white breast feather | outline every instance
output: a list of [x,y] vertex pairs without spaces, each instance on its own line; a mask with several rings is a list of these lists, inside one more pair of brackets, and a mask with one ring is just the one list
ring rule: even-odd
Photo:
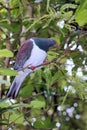
[[45,51],[40,49],[35,43],[33,39],[31,39],[33,42],[33,47],[30,58],[26,61],[23,67],[26,67],[27,65],[36,66],[42,64],[46,57],[46,52]]

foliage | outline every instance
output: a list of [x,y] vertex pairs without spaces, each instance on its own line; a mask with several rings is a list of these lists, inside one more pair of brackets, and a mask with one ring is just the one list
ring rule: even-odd
[[[78,129],[83,130],[87,130],[87,93],[87,60],[87,36],[87,16],[86,18],[87,10],[87,0],[53,0],[7,0],[0,0],[0,75],[1,73],[0,80],[0,98],[1,96],[0,103],[0,129],[8,129],[10,128],[14,130],[16,129],[21,130],[29,129],[34,130],[34,129],[53,130],[61,129],[62,130],[76,130]],[[16,71],[12,69],[15,59],[17,50],[24,40],[31,37],[50,37],[57,41],[59,45],[59,49],[54,49],[49,51],[47,56],[47,60],[51,61],[55,59],[55,61],[41,69],[31,74],[24,82],[20,91],[19,95],[16,100],[8,99],[5,98],[5,95],[9,86],[12,82],[13,76],[18,75]]]

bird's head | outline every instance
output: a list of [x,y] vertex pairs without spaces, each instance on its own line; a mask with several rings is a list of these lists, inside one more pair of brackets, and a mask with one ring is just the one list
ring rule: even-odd
[[47,52],[48,51],[50,47],[54,47],[55,46],[56,48],[57,44],[56,41],[49,38],[35,38],[37,37],[33,38],[33,40],[34,40],[36,45],[41,49]]

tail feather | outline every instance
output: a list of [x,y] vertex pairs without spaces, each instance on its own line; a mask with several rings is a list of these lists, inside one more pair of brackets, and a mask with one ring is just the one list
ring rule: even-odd
[[[19,90],[23,81],[21,80],[22,81],[18,80],[20,81],[16,81],[16,78],[15,78],[7,93],[6,96],[8,98],[13,98],[13,99],[17,97]],[[23,80],[24,80],[24,79],[23,78]]]
[[9,98],[11,97],[14,98],[15,88],[16,88],[15,85],[16,87],[16,82],[14,80],[12,84],[10,87],[7,92],[6,97]]
[[18,73],[20,74],[16,76],[13,81],[12,84],[9,89],[6,95],[7,98],[11,98],[15,99],[17,96],[21,86],[24,80],[27,76],[29,74],[30,74],[31,71],[27,73],[21,72],[23,73]]

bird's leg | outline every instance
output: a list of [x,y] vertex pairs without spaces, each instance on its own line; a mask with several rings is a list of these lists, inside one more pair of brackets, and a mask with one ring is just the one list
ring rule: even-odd
[[35,66],[31,66],[30,69],[34,70],[39,67],[50,64],[52,62],[48,61],[44,61],[42,64]]
[[33,70],[34,70],[38,67],[34,66],[29,67]]

